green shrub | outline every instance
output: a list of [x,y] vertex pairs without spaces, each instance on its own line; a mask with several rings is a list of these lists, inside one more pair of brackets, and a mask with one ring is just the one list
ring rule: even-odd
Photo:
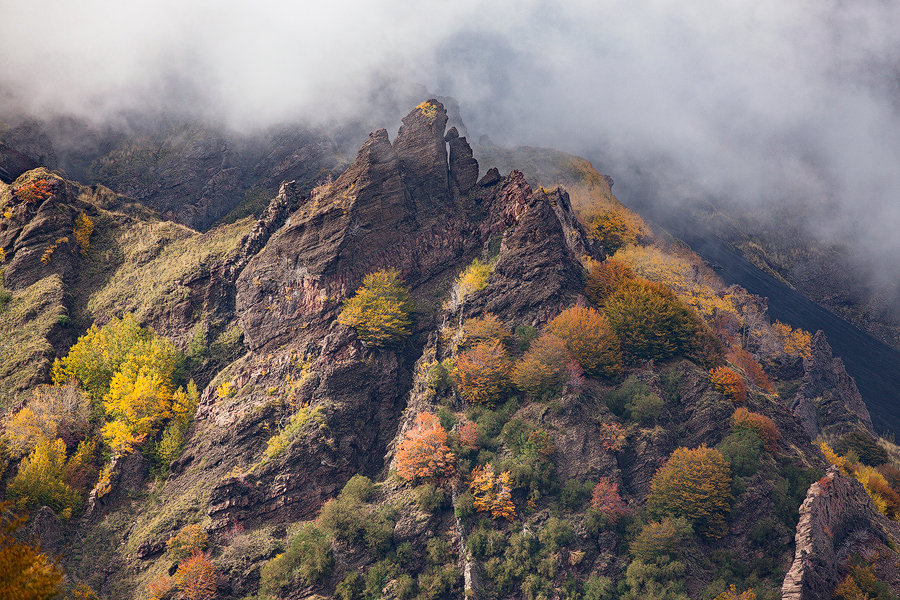
[[514,333],[518,340],[520,351],[524,353],[529,349],[533,340],[537,339],[539,333],[537,329],[531,326],[520,326],[515,326]]
[[684,584],[684,576],[686,569],[684,563],[663,558],[656,562],[647,563],[640,559],[634,561],[627,567],[625,582],[628,591],[620,597],[624,600],[689,600]]
[[661,414],[664,404],[662,399],[654,393],[634,395],[626,405],[630,419],[645,425],[652,423]]
[[683,518],[670,519],[666,518],[659,522],[651,522],[645,525],[632,543],[630,549],[633,555],[646,563],[655,562],[664,557],[677,558],[684,543],[693,537],[693,531],[689,522]]
[[431,484],[424,484],[415,489],[415,501],[420,510],[427,513],[432,513],[437,509],[444,505],[446,498],[444,490]]
[[426,558],[427,564],[434,566],[438,566],[446,564],[451,560],[452,552],[451,546],[447,541],[437,537],[433,537],[428,540],[426,544]]
[[429,388],[435,391],[439,391],[447,389],[451,386],[450,371],[452,368],[452,364],[448,358],[443,361],[434,363],[429,369],[426,376],[426,381]]
[[553,553],[557,552],[560,548],[570,542],[574,535],[571,525],[565,520],[554,517],[550,517],[539,533],[539,540],[541,545]]
[[461,575],[454,565],[447,565],[441,568],[436,568],[428,569],[419,575],[418,580],[419,598],[423,600],[435,600],[438,598],[445,597],[454,586],[459,582]]
[[576,511],[580,509],[591,495],[593,489],[595,485],[591,480],[583,483],[575,479],[569,479],[564,485],[560,495],[560,503],[569,510]]
[[363,527],[363,536],[368,552],[377,557],[383,556],[391,549],[394,528],[398,517],[398,511],[391,505],[381,505],[373,513],[366,515]]
[[342,497],[355,499],[360,502],[367,502],[374,490],[374,483],[367,477],[357,474],[352,477],[345,485],[341,493]]
[[364,594],[367,599],[374,599],[381,598],[383,589],[389,581],[399,575],[399,570],[396,564],[388,560],[383,560],[372,565],[367,572],[365,576],[365,589]]
[[365,522],[365,512],[360,502],[353,498],[340,496],[326,502],[321,508],[319,520],[322,526],[332,530],[336,538],[350,544],[357,543],[362,540]]
[[628,404],[632,402],[633,398],[644,395],[649,395],[653,393],[651,389],[647,384],[640,380],[637,375],[631,375],[615,390],[611,391],[605,396],[604,400],[608,408],[618,417],[626,417],[628,409]]
[[417,590],[416,581],[409,575],[404,573],[398,576],[394,588],[394,594],[397,600],[411,600],[416,594]]
[[335,596],[341,600],[362,600],[363,596],[364,582],[363,577],[356,571],[351,571],[337,585],[335,591]]
[[616,597],[616,589],[611,579],[603,576],[591,575],[584,584],[582,600],[614,600]]
[[844,435],[835,445],[834,450],[841,455],[846,455],[851,451],[855,452],[860,462],[867,466],[876,467],[889,462],[889,456],[886,450],[882,447],[873,439],[869,436],[861,432],[855,431]]
[[277,597],[280,589],[296,575],[307,585],[324,581],[331,571],[334,561],[331,550],[331,539],[327,532],[313,523],[308,523],[292,538],[285,552],[275,557],[262,566],[260,573],[260,591],[264,594]]
[[620,341],[621,349],[627,360],[633,363],[642,359],[664,359],[676,354],[689,352],[693,347],[700,329],[699,319],[670,289],[660,284],[643,280],[631,280],[622,284],[606,301],[605,310],[610,326]]
[[741,430],[730,434],[721,442],[716,447],[730,464],[732,473],[736,476],[748,477],[754,475],[758,470],[763,449],[763,441],[751,431]]
[[454,509],[455,516],[460,519],[472,516],[474,513],[474,497],[470,492],[466,491],[458,496]]
[[407,288],[402,281],[398,270],[373,272],[365,277],[363,285],[354,296],[345,301],[342,311],[338,317],[338,322],[355,329],[360,339],[371,346],[382,347],[395,345],[407,337],[411,331],[411,317],[414,307]]

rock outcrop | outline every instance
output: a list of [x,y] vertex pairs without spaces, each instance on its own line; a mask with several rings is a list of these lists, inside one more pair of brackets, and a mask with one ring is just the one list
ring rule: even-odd
[[820,433],[843,434],[861,426],[872,435],[874,430],[870,415],[854,380],[846,371],[842,359],[833,356],[832,350],[822,331],[818,331],[812,339],[812,358],[803,365],[805,371],[802,383],[792,404],[792,409],[800,420],[811,439],[815,439]]
[[838,580],[841,566],[851,553],[877,557],[875,566],[892,571],[898,558],[897,552],[892,549],[900,540],[900,525],[877,512],[861,483],[841,475],[836,466],[831,466],[822,479],[810,486],[806,499],[800,507],[800,518],[796,534],[795,559],[784,580],[782,591],[782,600],[815,600],[831,597]]

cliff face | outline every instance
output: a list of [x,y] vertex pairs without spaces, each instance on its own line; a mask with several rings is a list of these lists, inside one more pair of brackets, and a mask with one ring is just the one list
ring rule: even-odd
[[890,581],[896,580],[895,545],[900,537],[900,524],[885,517],[877,511],[860,483],[842,475],[833,465],[821,479],[810,487],[806,498],[800,508],[800,518],[796,534],[795,558],[782,586],[782,599],[787,600],[811,600],[831,597],[839,578],[841,568],[851,554],[876,557],[875,564],[877,575]]
[[[372,132],[342,175],[309,191],[300,177],[284,182],[261,215],[201,234],[168,221],[99,186],[78,186],[46,171],[32,171],[3,192],[10,216],[0,220],[0,247],[6,252],[6,288],[13,292],[9,313],[0,312],[0,325],[11,337],[25,322],[42,342],[25,355],[0,339],[4,369],[10,356],[22,377],[0,370],[4,407],[12,406],[15,393],[46,379],[48,363],[91,323],[128,311],[183,348],[203,393],[184,450],[163,479],[153,479],[139,452],[115,463],[112,493],[93,501],[77,523],[65,524],[43,510],[33,530],[65,558],[71,577],[88,583],[104,598],[139,598],[150,583],[178,568],[165,544],[186,525],[200,522],[209,537],[218,570],[217,597],[238,599],[259,593],[261,567],[285,551],[300,522],[312,521],[353,475],[361,474],[379,481],[364,513],[374,522],[384,517],[393,554],[383,558],[358,540],[331,540],[332,571],[313,583],[292,572],[278,592],[282,598],[323,598],[356,573],[372,579],[370,594],[406,599],[389,558],[416,577],[424,597],[518,597],[523,586],[545,585],[532,596],[563,596],[564,585],[586,595],[585,582],[607,580],[635,592],[641,585],[623,577],[634,559],[623,539],[636,535],[625,526],[601,521],[586,508],[595,483],[604,478],[617,485],[626,506],[640,517],[655,474],[677,447],[716,446],[733,437],[729,421],[736,406],[713,388],[707,370],[683,358],[633,365],[627,374],[663,403],[655,417],[629,420],[609,407],[622,381],[584,379],[574,367],[550,402],[517,396],[495,410],[466,406],[445,378],[462,322],[491,313],[510,331],[514,355],[555,316],[572,305],[586,305],[584,259],[605,260],[604,248],[586,235],[565,188],[545,189],[515,170],[504,176],[494,167],[478,180],[478,163],[456,127],[445,133],[449,118],[442,103],[432,99],[409,112],[393,143],[384,129]],[[715,589],[719,562],[759,579],[780,581],[795,555],[791,543],[796,533],[797,557],[784,584],[787,598],[828,597],[847,554],[864,535],[885,547],[898,536],[894,525],[872,516],[873,509],[860,485],[832,473],[809,490],[797,531],[792,530],[800,498],[826,465],[809,437],[871,427],[858,392],[821,335],[817,336],[793,408],[761,389],[752,389],[744,407],[772,419],[781,435],[773,448],[741,446],[756,462],[736,454],[728,528],[719,539],[685,541],[676,552],[686,593],[696,598]],[[482,446],[459,463],[466,469],[489,462],[514,472],[516,524],[467,517],[458,502],[468,486],[467,470],[433,498],[389,475],[400,442],[425,410],[449,422],[477,421]],[[395,268],[409,287],[417,308],[412,335],[390,349],[369,347],[337,319],[342,303],[358,289],[368,272]],[[228,145],[207,132],[186,146],[199,169],[227,189],[247,166],[211,167]],[[484,287],[456,305],[447,302],[454,279],[477,257],[493,267]],[[305,140],[288,136],[283,141],[278,173],[289,176],[294,159],[311,169]],[[49,179],[53,188],[41,204],[15,201],[15,190],[36,179]],[[82,212],[96,225],[88,248],[82,250],[71,235]],[[193,187],[194,177],[184,173],[157,190]],[[596,175],[590,183],[605,190],[601,203],[610,203],[609,180]],[[621,441],[607,448],[610,424],[622,425]],[[40,260],[49,247],[66,236],[47,261]],[[545,440],[544,455],[526,447]],[[438,573],[435,555],[448,567]]]

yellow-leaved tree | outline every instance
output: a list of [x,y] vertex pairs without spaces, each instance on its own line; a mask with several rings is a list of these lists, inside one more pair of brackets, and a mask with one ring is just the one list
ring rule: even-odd
[[355,329],[360,339],[372,346],[384,347],[397,344],[411,333],[411,317],[414,307],[408,291],[401,278],[399,270],[376,271],[366,276],[362,286],[354,296],[345,301],[343,309],[338,317],[338,322]]
[[487,465],[482,467],[478,467],[473,471],[470,486],[470,490],[474,497],[473,505],[476,510],[489,513],[495,518],[505,518],[513,522],[515,515],[515,507],[511,498],[511,492],[512,486],[510,473],[505,471],[495,475],[492,465]]
[[9,503],[4,502],[0,504],[0,598],[22,600],[43,600],[54,597],[59,590],[63,577],[63,573],[57,562],[40,551],[40,547],[30,546],[18,540],[15,531],[24,523],[25,519],[16,517],[12,512],[12,508]]
[[702,445],[696,449],[678,448],[671,455],[667,463],[657,471],[652,480],[647,506],[652,516],[659,517],[666,516],[683,517],[691,521],[698,533],[707,538],[719,538],[727,531],[726,516],[730,511],[732,478],[729,463],[718,450]]

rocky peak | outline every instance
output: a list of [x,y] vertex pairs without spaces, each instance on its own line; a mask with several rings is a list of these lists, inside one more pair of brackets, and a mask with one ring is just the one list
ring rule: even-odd
[[404,182],[412,195],[416,200],[418,216],[426,218],[440,214],[441,208],[450,198],[450,190],[447,152],[444,137],[444,132],[448,118],[442,103],[434,98],[419,105],[402,119],[402,125],[394,142],[393,146],[399,157],[404,176]]
[[813,336],[810,360],[804,362],[804,378],[792,405],[793,411],[800,419],[806,431],[813,440],[821,433],[845,433],[856,427],[863,427],[870,433],[875,433],[871,418],[854,380],[846,371],[842,360],[834,356],[823,332],[819,331]]
[[460,137],[456,127],[452,127],[444,138],[449,144],[449,166],[451,187],[456,194],[465,194],[474,186],[478,178],[479,168],[478,162],[473,157],[473,152],[465,137]]

